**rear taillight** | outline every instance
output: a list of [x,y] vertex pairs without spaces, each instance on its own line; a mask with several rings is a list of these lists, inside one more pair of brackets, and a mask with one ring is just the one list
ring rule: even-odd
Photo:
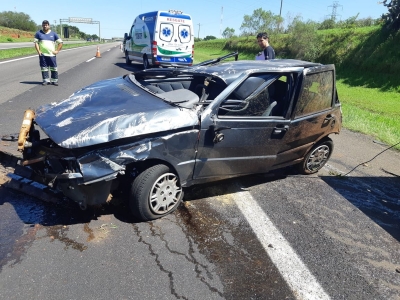
[[192,59],[192,63],[189,64],[189,66],[192,66],[194,59],[194,43],[192,46],[192,53],[191,57]]
[[152,54],[155,58],[157,55],[157,42],[155,41],[153,41],[152,46]]

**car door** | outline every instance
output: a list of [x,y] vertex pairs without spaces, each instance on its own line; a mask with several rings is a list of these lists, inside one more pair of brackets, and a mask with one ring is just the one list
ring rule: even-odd
[[306,154],[309,149],[317,142],[328,135],[333,132],[340,132],[341,116],[340,103],[338,103],[335,86],[335,70],[334,65],[327,65],[304,69],[298,81],[294,95],[289,108],[290,122],[288,129],[277,153],[277,157],[272,168],[276,168],[291,164],[301,160]]
[[[290,120],[284,116],[285,111],[290,105],[290,93],[293,89],[293,83],[291,74],[284,75],[276,74],[257,74],[246,79],[229,95],[211,110],[209,117],[205,117],[202,121],[194,175],[194,179],[217,177],[228,177],[246,174],[267,172],[277,159],[277,154],[281,148],[281,144],[290,125]],[[286,102],[281,108],[281,112],[273,114],[270,106],[274,103],[272,88],[283,77],[287,78],[283,85],[285,90],[281,94],[287,98],[281,100]]]

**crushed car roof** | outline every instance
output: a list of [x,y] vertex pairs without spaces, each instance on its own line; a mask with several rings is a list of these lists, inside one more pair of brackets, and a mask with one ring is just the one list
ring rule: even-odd
[[257,71],[284,71],[285,68],[291,68],[298,67],[307,68],[311,67],[322,66],[322,64],[299,60],[289,59],[273,59],[275,60],[260,61],[250,60],[230,61],[221,63],[217,61],[213,64],[212,60],[207,64],[200,63],[191,67],[180,69],[149,69],[137,72],[135,72],[135,76],[157,75],[171,76],[171,77],[185,74],[192,74],[211,75],[219,77],[229,84],[231,82],[243,73],[250,70]]

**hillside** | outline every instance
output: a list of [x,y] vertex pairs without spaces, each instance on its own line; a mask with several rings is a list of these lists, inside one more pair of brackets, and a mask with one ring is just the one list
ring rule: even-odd
[[21,42],[32,41],[35,33],[34,32],[30,32],[24,31],[17,29],[13,29],[5,27],[0,26],[0,41],[1,43],[10,42]]
[[[400,63],[398,47],[400,43],[400,32],[394,33],[385,32],[378,26],[356,28],[322,30],[317,32],[319,42],[317,49],[313,49],[315,54],[313,61],[318,62],[335,64],[337,68],[349,71],[359,71],[376,72],[394,75],[400,73]],[[240,54],[240,59],[254,59],[254,56],[259,50],[255,37],[237,37],[229,39],[221,39],[197,42],[195,48],[222,50],[229,52],[238,50]],[[294,48],[290,43],[295,39],[286,34],[271,36],[271,44],[274,48],[278,58],[292,58],[305,59],[290,50]],[[307,43],[300,43],[298,44],[307,47]]]

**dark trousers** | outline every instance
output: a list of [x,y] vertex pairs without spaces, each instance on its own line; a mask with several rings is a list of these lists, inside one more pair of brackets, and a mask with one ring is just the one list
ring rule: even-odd
[[[39,62],[41,70],[43,82],[58,82],[58,71],[57,67],[56,56],[48,56],[40,55],[39,58]],[[51,78],[49,80],[49,69],[51,74]]]

